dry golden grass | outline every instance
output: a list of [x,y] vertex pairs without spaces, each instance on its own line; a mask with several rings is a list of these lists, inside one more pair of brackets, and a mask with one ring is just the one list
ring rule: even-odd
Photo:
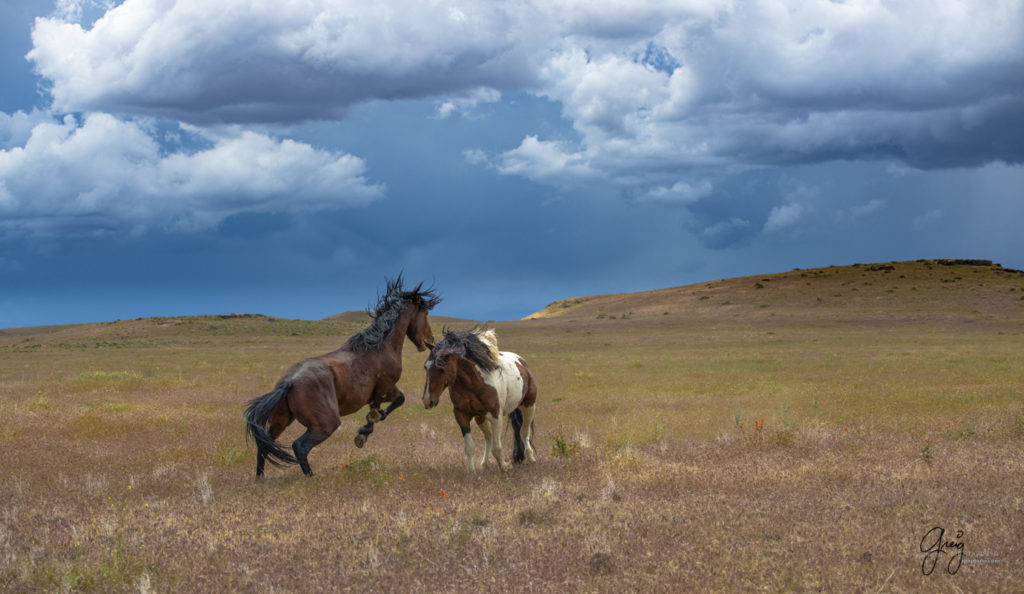
[[[427,412],[419,402],[424,355],[407,345],[402,386],[410,400],[375,431],[362,451],[351,444],[362,417],[352,416],[309,457],[318,477],[307,481],[297,467],[268,469],[266,480],[254,481],[254,456],[244,439],[241,412],[246,400],[269,390],[290,362],[335,348],[364,322],[354,315],[314,323],[258,317],[151,319],[55,328],[13,329],[0,334],[0,589],[15,591],[569,591],[1020,591],[1024,533],[1024,276],[986,267],[897,262],[890,272],[859,266],[735,279],[651,294],[586,298],[555,318],[497,324],[501,346],[524,355],[539,380],[537,464],[471,475],[464,470],[462,443],[448,404]],[[955,576],[946,571],[947,554],[931,575],[922,575],[921,538],[935,525],[965,544],[963,562]],[[289,444],[301,431],[293,425],[281,440]]]

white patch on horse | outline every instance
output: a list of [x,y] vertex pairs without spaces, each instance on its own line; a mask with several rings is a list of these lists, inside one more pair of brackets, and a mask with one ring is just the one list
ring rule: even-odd
[[510,352],[499,352],[496,361],[498,366],[495,370],[487,372],[480,370],[484,382],[494,388],[497,394],[499,405],[499,422],[520,405],[524,396],[524,385],[525,381],[516,363],[521,359],[517,354]]

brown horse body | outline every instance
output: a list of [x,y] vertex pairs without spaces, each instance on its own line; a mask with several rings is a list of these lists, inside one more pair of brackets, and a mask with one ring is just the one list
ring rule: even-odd
[[[257,476],[263,475],[265,461],[269,459],[272,464],[298,463],[306,475],[313,476],[308,461],[308,451],[329,437],[340,425],[340,418],[356,412],[366,405],[371,406],[366,425],[360,428],[355,439],[357,447],[363,446],[375,423],[383,420],[406,399],[397,384],[402,372],[402,347],[407,336],[420,351],[433,347],[433,336],[426,314],[441,301],[433,289],[422,289],[422,284],[410,291],[403,291],[401,276],[388,284],[386,294],[381,297],[373,314],[374,321],[370,327],[349,339],[345,346],[324,355],[299,361],[286,372],[273,391],[250,401],[246,410],[247,433],[257,444]],[[308,429],[292,445],[293,456],[275,441],[294,420]],[[380,404],[390,402],[386,410],[380,411]]]

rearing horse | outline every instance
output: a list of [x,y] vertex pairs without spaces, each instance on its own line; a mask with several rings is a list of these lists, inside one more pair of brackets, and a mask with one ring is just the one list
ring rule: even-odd
[[[274,390],[249,402],[246,409],[247,433],[257,444],[257,477],[263,475],[266,460],[276,465],[298,463],[306,476],[313,476],[308,460],[310,450],[330,436],[341,425],[340,417],[354,413],[369,403],[368,423],[359,429],[354,443],[362,448],[376,421],[381,421],[406,400],[397,384],[402,372],[402,348],[406,335],[421,352],[435,345],[427,314],[441,299],[434,288],[423,289],[422,282],[410,291],[403,290],[401,274],[395,280],[387,282],[385,294],[379,298],[369,327],[353,336],[338,350],[321,356],[302,360],[292,366],[278,382]],[[308,429],[292,443],[293,457],[275,440],[294,419]],[[383,412],[379,409],[382,402],[391,403]]]

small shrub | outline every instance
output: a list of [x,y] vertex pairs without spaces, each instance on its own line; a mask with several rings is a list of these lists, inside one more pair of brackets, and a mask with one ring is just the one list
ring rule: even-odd
[[234,440],[226,439],[218,440],[215,456],[216,461],[221,464],[228,466],[233,466],[244,462],[247,456],[244,448]]
[[552,451],[554,455],[566,457],[574,456],[579,454],[580,448],[579,443],[574,440],[568,440],[560,433],[554,436]]

